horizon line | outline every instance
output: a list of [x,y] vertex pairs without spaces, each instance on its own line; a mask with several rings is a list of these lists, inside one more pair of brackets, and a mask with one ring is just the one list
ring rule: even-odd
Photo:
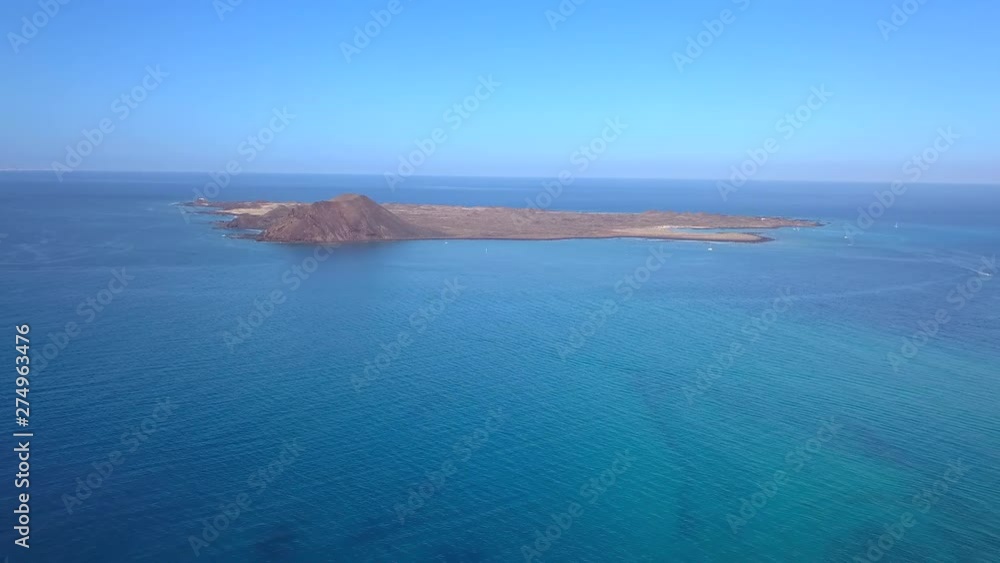
[[[838,184],[890,184],[900,180],[896,178],[889,180],[861,180],[857,179],[837,180],[809,179],[758,179],[748,178],[745,183],[795,183]],[[103,169],[101,170],[75,170],[66,175],[71,178],[74,173],[91,174],[203,174],[209,175],[220,171],[215,170],[147,170]],[[597,180],[637,180],[679,182],[684,181],[711,182],[728,182],[725,178],[660,177],[655,176],[597,176],[575,178],[574,180],[592,181]],[[414,174],[406,179],[460,178],[477,179],[526,179],[549,180],[556,178],[547,176],[521,175],[505,175],[433,174]],[[264,172],[241,172],[238,176],[286,175],[291,176],[348,176],[381,177],[386,173],[360,172],[300,172],[278,171]],[[959,185],[1000,187],[1000,179],[996,180],[966,180],[910,181],[903,184],[938,185]],[[54,173],[52,169],[0,168],[0,173]]]

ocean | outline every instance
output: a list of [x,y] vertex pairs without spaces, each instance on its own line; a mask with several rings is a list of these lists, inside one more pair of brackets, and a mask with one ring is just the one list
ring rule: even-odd
[[[538,179],[411,178],[391,192],[381,176],[243,175],[220,189],[214,200],[319,200],[358,191],[380,202],[528,206],[565,210],[639,212],[651,209],[794,217],[824,221],[823,228],[769,231],[775,242],[750,245],[640,240],[500,241],[427,241],[319,247],[257,243],[212,227],[217,218],[184,210],[211,179],[207,174],[74,173],[60,183],[50,173],[0,173],[0,316],[12,341],[16,325],[30,325],[30,425],[9,432],[30,432],[30,489],[15,488],[17,438],[8,437],[1,457],[4,553],[14,561],[176,562],[545,561],[802,561],[999,562],[1000,552],[1000,283],[993,269],[1000,244],[1000,188],[987,186],[917,185],[879,203],[885,184],[752,183],[722,199],[713,181],[579,180],[552,196]],[[16,494],[30,493],[30,551],[16,546]],[[2,392],[15,410],[15,373]],[[0,355],[13,369],[16,351]],[[859,206],[878,216],[859,220]]]

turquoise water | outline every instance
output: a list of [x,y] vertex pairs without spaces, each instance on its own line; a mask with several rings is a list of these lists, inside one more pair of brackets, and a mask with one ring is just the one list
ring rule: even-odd
[[[1000,246],[1000,189],[968,186],[915,186],[852,245],[842,229],[883,185],[758,184],[723,201],[709,182],[592,181],[574,184],[550,208],[617,211],[665,209],[794,216],[828,221],[822,228],[770,232],[776,242],[754,245],[618,240],[532,242],[436,241],[316,248],[227,239],[204,215],[183,215],[177,205],[208,180],[200,175],[81,175],[60,185],[46,175],[1,175],[0,312],[6,327],[30,322],[32,335],[31,558],[5,547],[13,561],[525,561],[848,561],[860,557],[908,511],[914,518],[901,536],[870,552],[885,561],[997,562],[1000,558],[1000,421],[997,404],[1000,365],[1000,285],[977,273]],[[223,190],[218,199],[321,199],[362,190],[377,200],[515,206],[539,192],[540,180],[416,179],[390,194],[379,177],[245,176]],[[897,371],[887,358],[943,308],[949,320]],[[974,278],[980,287],[958,310],[953,288]],[[0,489],[5,508],[15,505],[11,482]],[[13,454],[0,461],[6,475],[17,472]],[[11,547],[13,518],[8,510],[5,541]]]

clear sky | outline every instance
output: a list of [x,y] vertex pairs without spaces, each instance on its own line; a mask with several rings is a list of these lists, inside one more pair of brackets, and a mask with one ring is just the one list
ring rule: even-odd
[[[443,133],[415,172],[420,174],[554,176],[568,167],[575,152],[605,132],[606,120],[617,118],[627,126],[581,175],[721,179],[771,137],[778,147],[756,179],[892,180],[908,159],[934,144],[939,129],[950,127],[959,137],[922,180],[1000,182],[1000,45],[996,30],[1000,6],[995,0],[912,0],[891,29],[894,0],[720,0],[692,1],[564,0],[562,17],[558,0],[449,1],[443,0],[253,0],[4,0],[0,7],[3,126],[0,167],[48,169],[104,120],[114,126],[76,169],[218,171],[234,158],[249,172],[381,173],[397,170],[399,159],[416,149],[415,141]],[[245,139],[272,124],[275,108],[295,115],[250,162]],[[811,100],[815,108],[789,138],[778,121]],[[497,86],[479,90],[478,108],[461,116],[448,109],[476,93],[490,76]],[[386,25],[370,24],[374,37],[355,37],[378,10],[396,9]],[[124,111],[120,97],[138,87],[145,99]],[[702,37],[705,47],[685,53],[689,40],[719,19]],[[49,1],[59,8],[52,17],[35,16]],[[809,93],[820,86],[832,94],[824,103]],[[45,23],[33,33],[21,19]],[[157,65],[167,77],[144,78]]]

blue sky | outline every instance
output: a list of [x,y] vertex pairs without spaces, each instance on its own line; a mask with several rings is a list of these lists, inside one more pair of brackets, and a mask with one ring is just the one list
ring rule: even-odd
[[[39,0],[6,0],[0,8],[3,127],[0,167],[48,169],[105,119],[115,126],[77,167],[82,170],[219,171],[235,158],[247,172],[381,173],[398,169],[399,161],[439,129],[446,134],[417,168],[418,174],[552,176],[569,167],[573,154],[603,133],[606,120],[617,118],[628,126],[581,175],[610,177],[723,178],[771,137],[780,144],[756,179],[887,180],[897,178],[907,159],[933,145],[939,128],[950,127],[960,138],[921,179],[931,181],[1000,181],[1000,105],[997,101],[999,42],[994,38],[1000,7],[995,1],[909,0],[911,13],[897,29],[879,29],[879,19],[890,23],[897,0],[713,0],[697,2],[586,0],[578,5],[555,0],[509,0],[479,3],[421,0],[293,1],[245,0],[220,15],[220,7],[236,0],[176,0],[166,1],[52,0],[59,10],[32,35],[22,21],[41,11]],[[295,117],[251,160],[240,150],[247,138],[272,124],[273,111],[284,108]],[[779,120],[808,102],[813,87],[832,92],[788,138],[776,131]],[[123,117],[114,101],[142,84],[148,66],[168,75]],[[475,94],[481,78],[500,84],[459,121],[447,110]],[[377,10],[397,10],[375,36],[355,43],[355,27],[365,28]],[[704,47],[680,66],[677,59],[711,19],[721,21],[702,35]],[[354,45],[348,62],[343,45]]]

